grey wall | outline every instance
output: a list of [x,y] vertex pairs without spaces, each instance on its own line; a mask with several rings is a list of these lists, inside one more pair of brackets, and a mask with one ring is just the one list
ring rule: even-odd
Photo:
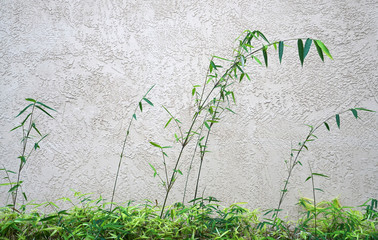
[[[175,147],[169,150],[168,166],[172,168],[180,146],[174,143],[174,126],[163,129],[169,116],[161,106],[165,106],[182,121],[184,130],[188,128],[194,109],[191,93],[192,85],[202,84],[211,56],[231,57],[235,39],[244,29],[261,30],[271,41],[300,37],[309,37],[323,40],[333,55],[334,61],[327,59],[322,64],[313,45],[302,69],[297,55],[295,42],[285,49],[283,63],[279,64],[277,53],[270,49],[269,69],[254,63],[247,68],[252,80],[234,86],[237,102],[232,108],[237,114],[227,114],[215,128],[209,143],[210,152],[206,157],[200,191],[221,199],[224,205],[242,201],[250,208],[267,208],[276,206],[286,172],[284,160],[289,158],[290,148],[306,136],[308,129],[304,124],[316,124],[333,114],[354,107],[364,107],[378,110],[377,57],[377,1],[371,1],[244,1],[49,1],[13,1],[2,0],[0,11],[0,162],[8,168],[16,171],[21,147],[21,131],[8,132],[21,121],[14,118],[26,103],[23,99],[31,96],[57,109],[54,121],[40,114],[36,120],[41,131],[50,134],[22,171],[23,186],[29,197],[38,201],[55,200],[63,196],[72,197],[70,189],[101,194],[109,200],[123,140],[130,117],[140,97],[155,83],[150,99],[156,107],[147,107],[132,127],[121,172],[116,201],[151,199],[163,200],[163,190],[148,164],[161,165],[160,153],[148,141]],[[310,151],[304,152],[301,159],[303,166],[295,169],[285,209],[295,209],[294,205],[300,196],[311,197],[310,184],[303,181],[309,174],[309,162],[315,171],[330,175],[330,180],[317,179],[317,185],[325,191],[317,197],[326,200],[338,196],[344,205],[357,205],[371,197],[378,198],[377,178],[378,174],[378,114],[361,113],[357,122],[351,113],[341,116],[341,130],[337,129],[335,122],[330,123],[332,131],[321,128],[317,133],[319,140],[309,144]],[[185,175],[179,179],[172,192],[170,203],[181,199],[185,176],[190,159],[191,150],[185,154],[181,168]],[[190,176],[189,200],[193,195],[194,175]],[[7,189],[2,187],[0,191],[2,203],[6,203]]]

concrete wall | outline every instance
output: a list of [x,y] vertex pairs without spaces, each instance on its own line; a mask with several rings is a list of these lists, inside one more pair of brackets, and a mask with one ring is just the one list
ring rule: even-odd
[[[132,113],[139,99],[152,85],[156,84],[149,97],[156,107],[144,106],[144,112],[137,115],[138,121],[134,122],[126,149],[126,157],[121,169],[116,201],[152,199],[162,202],[164,192],[148,163],[155,165],[162,175],[161,154],[148,141],[175,147],[168,151],[168,166],[172,168],[180,146],[174,143],[174,126],[164,127],[170,116],[161,108],[162,104],[181,120],[184,129],[188,129],[194,110],[191,93],[192,85],[203,83],[211,55],[232,57],[235,38],[245,29],[260,30],[272,41],[298,37],[322,39],[334,56],[334,61],[327,59],[322,64],[313,45],[302,69],[299,61],[295,42],[285,49],[283,63],[279,64],[277,53],[269,49],[269,69],[249,61],[248,71],[252,79],[234,86],[237,103],[232,108],[237,114],[228,114],[215,126],[209,144],[210,152],[205,159],[200,191],[222,200],[224,205],[242,201],[250,208],[263,208],[276,207],[283,180],[287,173],[284,162],[289,157],[291,145],[295,145],[306,136],[308,129],[304,124],[316,124],[335,113],[354,107],[363,107],[378,110],[377,57],[377,15],[378,3],[374,1],[272,1],[261,0],[209,1],[25,1],[2,0],[0,11],[0,163],[12,170],[17,170],[20,149],[21,131],[8,132],[22,120],[13,118],[26,105],[25,98],[34,98],[57,109],[54,120],[47,119],[43,114],[38,114],[36,121],[41,131],[50,135],[41,143],[41,149],[32,155],[22,173],[23,187],[30,199],[53,201],[63,196],[72,197],[70,189],[98,194],[109,200],[124,137]],[[341,131],[332,120],[330,133],[323,126],[317,133],[319,140],[309,144],[310,151],[304,152],[301,159],[303,166],[295,169],[284,208],[291,210],[300,196],[311,197],[310,182],[303,183],[309,173],[308,163],[312,164],[313,170],[330,176],[329,180],[316,179],[317,185],[325,191],[317,196],[325,200],[338,196],[343,204],[356,206],[371,197],[378,198],[378,130],[378,114],[360,112],[361,119],[356,122],[351,112],[341,116]],[[180,167],[184,174],[173,188],[170,202],[180,201],[192,151],[188,149]],[[199,165],[197,157],[188,188],[188,200],[192,198],[194,189],[194,174]],[[2,204],[6,201],[7,189],[3,186],[0,193]]]

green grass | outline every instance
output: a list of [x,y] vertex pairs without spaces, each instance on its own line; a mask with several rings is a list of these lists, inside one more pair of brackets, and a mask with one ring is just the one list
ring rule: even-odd
[[[314,217],[314,207],[309,199],[303,198],[298,202],[304,208],[303,216],[295,222],[287,222],[281,219],[271,220],[267,219],[261,220],[264,216],[257,210],[252,211],[238,204],[234,204],[228,207],[222,207],[215,198],[197,199],[195,204],[185,206],[179,203],[166,207],[164,218],[160,218],[161,207],[149,201],[144,204],[134,204],[130,202],[117,206],[109,212],[109,203],[105,203],[102,198],[92,200],[89,194],[74,193],[80,204],[75,204],[71,199],[63,198],[74,206],[67,210],[60,210],[56,204],[48,202],[42,204],[25,206],[25,208],[32,208],[26,213],[17,212],[7,207],[0,209],[0,239],[378,239],[377,228],[378,219],[376,200],[370,200],[358,208],[342,207],[337,199],[330,202],[320,202],[317,207],[318,214],[317,218],[318,222],[315,238]],[[50,205],[55,211],[48,214],[42,214],[39,208]]]

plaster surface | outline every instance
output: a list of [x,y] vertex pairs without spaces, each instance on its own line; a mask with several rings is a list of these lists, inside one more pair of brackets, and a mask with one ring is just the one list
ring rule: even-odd
[[[214,196],[227,205],[237,202],[248,202],[247,207],[264,209],[276,207],[286,172],[285,161],[289,158],[291,146],[303,140],[309,130],[305,124],[315,125],[329,116],[349,108],[360,107],[378,110],[377,57],[378,1],[281,1],[275,0],[181,1],[106,1],[35,1],[1,0],[0,16],[0,163],[10,170],[17,170],[21,145],[21,130],[10,132],[22,119],[14,118],[26,104],[25,98],[34,98],[56,109],[55,119],[48,119],[42,114],[37,115],[36,122],[41,132],[49,134],[37,152],[33,153],[22,172],[23,188],[30,200],[53,201],[61,197],[72,197],[72,191],[91,192],[110,200],[112,187],[127,126],[138,101],[151,86],[156,84],[148,97],[154,104],[154,108],[145,103],[143,113],[138,112],[131,129],[121,170],[115,201],[152,199],[162,203],[164,191],[148,163],[152,163],[162,175],[161,153],[149,141],[174,147],[168,151],[167,165],[171,170],[180,147],[174,140],[175,126],[163,127],[170,117],[162,107],[164,106],[181,121],[184,130],[188,129],[194,110],[194,99],[191,95],[192,86],[203,82],[212,55],[231,58],[236,37],[246,29],[262,31],[271,41],[299,37],[321,39],[332,53],[334,60],[327,59],[322,64],[313,45],[302,68],[297,55],[295,41],[292,48],[286,46],[281,66],[273,49],[269,49],[269,69],[249,61],[248,70],[252,80],[233,85],[237,103],[231,107],[237,114],[226,114],[213,130],[203,168],[200,191],[205,196]],[[378,198],[378,117],[376,113],[360,112],[360,118],[356,121],[351,112],[341,116],[341,130],[337,129],[335,121],[330,122],[331,132],[322,127],[317,132],[318,140],[308,145],[309,151],[304,152],[301,158],[303,166],[295,169],[284,209],[292,212],[297,210],[295,204],[300,196],[311,197],[310,182],[303,182],[309,174],[309,163],[314,171],[328,175],[330,179],[316,179],[317,185],[325,191],[318,193],[318,199],[329,200],[338,196],[342,204],[356,206],[371,198]],[[181,200],[192,149],[185,152],[180,168],[184,175],[178,179],[169,199],[169,204]],[[189,179],[187,201],[193,197],[196,170],[199,162],[197,157]],[[0,188],[1,204],[9,203],[7,189]]]

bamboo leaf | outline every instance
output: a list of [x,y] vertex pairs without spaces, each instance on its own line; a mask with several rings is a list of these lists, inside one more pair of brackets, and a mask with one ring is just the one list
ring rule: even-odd
[[133,118],[136,120],[137,120],[136,115],[137,114],[133,114]]
[[153,169],[154,173],[154,177],[156,177],[157,173],[157,172],[153,165],[149,163],[150,167]]
[[29,101],[35,103],[36,103],[36,100],[31,98],[27,98],[24,100]]
[[149,104],[149,105],[154,106],[152,102],[148,99],[147,98],[143,98],[143,100]]
[[261,61],[255,56],[253,54],[252,57],[258,64],[262,65]]
[[324,122],[324,124],[326,127],[329,132],[330,130],[330,128],[327,122]]
[[302,39],[298,39],[297,44],[298,48],[298,52],[301,64],[303,67],[304,57],[304,52],[303,43]]
[[172,116],[165,125],[164,128],[166,128],[169,124],[173,118]]
[[268,61],[267,48],[265,45],[263,49],[262,48],[263,54],[263,55],[266,67],[268,67]]
[[351,110],[353,114],[356,119],[358,118],[358,114],[356,109],[349,109]]
[[141,113],[143,111],[142,104],[142,102],[139,102],[139,106]]
[[310,49],[312,43],[312,39],[308,38],[305,43],[304,52],[304,58],[303,56],[304,60],[307,55]]
[[41,102],[39,102],[37,101],[36,103],[43,106],[44,107],[45,107],[56,112],[56,110],[48,106]]
[[328,49],[324,44],[323,42],[319,40],[315,40],[315,41],[322,50],[329,58],[333,60],[333,58],[330,53]]
[[323,52],[321,48],[316,41],[315,39],[314,42],[319,56],[324,63],[324,57]]
[[339,129],[340,129],[340,118],[339,114],[336,114],[335,118],[336,116],[336,122]]
[[310,176],[306,178],[305,182],[306,182],[312,178],[312,176]]
[[38,129],[36,128],[35,123],[32,123],[32,128],[34,128],[37,133],[41,136],[42,136],[42,135]]
[[363,108],[354,108],[357,110],[365,111],[372,112],[376,112],[374,111],[369,109]]
[[210,127],[206,121],[205,120],[204,124],[209,131],[210,129]]
[[329,178],[329,176],[323,174],[317,173],[312,173],[313,176],[318,176],[322,177]]
[[212,56],[215,58],[216,58],[226,61],[233,62],[233,60],[228,59],[217,56]]
[[36,105],[35,107],[39,109],[47,115],[52,118],[55,118],[47,112],[47,111],[40,107],[41,106]]
[[313,188],[318,191],[324,192],[322,189],[318,188]]
[[27,106],[22,110],[20,112],[16,117],[16,118],[26,111],[30,106],[34,105],[35,104],[30,104]]
[[279,52],[279,60],[281,64],[282,60],[282,59],[284,47],[283,41],[280,41],[279,44],[279,48],[278,46]]
[[20,127],[24,126],[22,125],[23,124],[19,125],[11,129],[10,131],[13,131]]
[[154,146],[161,149],[163,148],[158,144],[154,142],[150,141],[149,143]]

